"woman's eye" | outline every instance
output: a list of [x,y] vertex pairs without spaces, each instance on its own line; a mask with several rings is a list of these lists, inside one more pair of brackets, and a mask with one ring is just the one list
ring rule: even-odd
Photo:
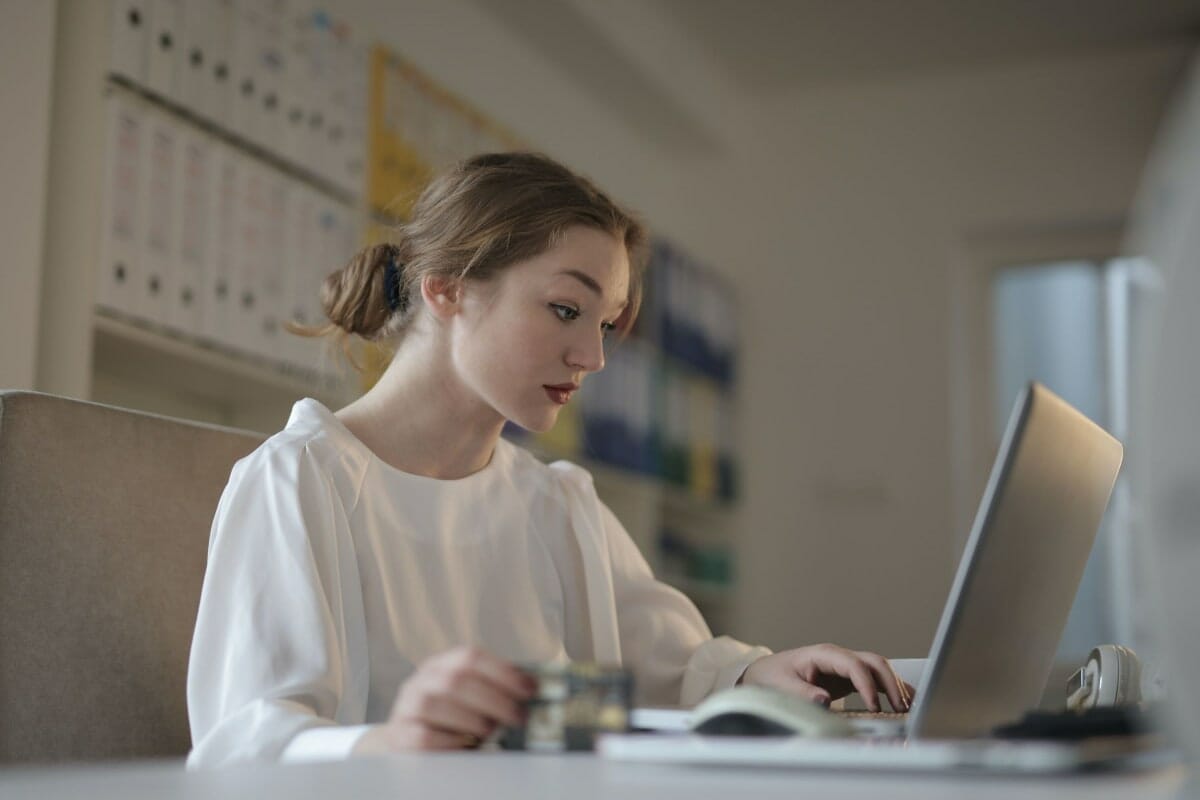
[[616,323],[606,322],[601,324],[602,336],[606,337],[617,329]]
[[555,314],[563,321],[571,321],[577,319],[580,314],[579,310],[567,305],[552,303],[550,305]]

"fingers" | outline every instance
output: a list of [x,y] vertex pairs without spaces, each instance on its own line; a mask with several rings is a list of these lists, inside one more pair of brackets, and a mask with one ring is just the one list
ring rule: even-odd
[[892,708],[897,711],[908,711],[911,704],[911,696],[908,692],[908,687],[899,679],[891,665],[886,659],[877,654],[869,652],[858,652],[856,654],[870,668],[876,685],[881,688],[888,698]]
[[830,693],[824,689],[802,680],[801,679],[787,687],[794,693],[820,706],[827,707],[830,705],[832,699]]
[[856,652],[828,644],[802,648],[768,656],[751,665],[743,675],[748,682],[777,686],[823,704],[828,704],[831,697],[840,697],[852,690],[860,693],[867,708],[873,711],[880,711],[879,692],[886,694],[893,709],[906,712],[911,706],[911,687],[900,682],[886,659],[872,652]]
[[387,727],[392,729],[388,738],[400,749],[455,749],[476,745],[500,724],[518,725],[524,718],[523,703],[531,697],[535,687],[534,680],[507,662],[473,648],[459,648],[425,661],[402,686]]

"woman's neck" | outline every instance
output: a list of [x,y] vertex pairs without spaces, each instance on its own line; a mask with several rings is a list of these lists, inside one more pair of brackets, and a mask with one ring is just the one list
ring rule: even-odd
[[449,366],[448,354],[435,352],[433,341],[406,337],[404,344],[378,382],[369,391],[336,414],[339,420],[380,459],[403,472],[444,480],[461,478],[483,469],[489,462],[503,427],[504,419],[459,382]]

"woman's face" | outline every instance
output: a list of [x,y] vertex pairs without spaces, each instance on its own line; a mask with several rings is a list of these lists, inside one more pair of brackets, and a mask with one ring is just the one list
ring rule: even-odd
[[546,431],[554,425],[560,409],[569,401],[586,375],[604,368],[604,339],[626,305],[629,285],[629,259],[624,243],[606,232],[583,226],[570,227],[555,245],[539,256],[509,266],[488,283],[467,282],[452,342],[452,359],[462,382],[499,415],[531,431]]

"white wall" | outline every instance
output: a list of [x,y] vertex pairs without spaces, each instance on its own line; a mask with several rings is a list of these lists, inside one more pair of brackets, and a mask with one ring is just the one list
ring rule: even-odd
[[[793,157],[776,167],[773,182],[764,164],[757,173],[769,198],[759,209],[760,223],[750,236],[709,246],[730,262],[739,241],[755,244],[750,262],[768,269],[747,274],[742,295],[748,314],[745,428],[748,499],[746,514],[744,621],[747,636],[773,643],[829,639],[906,655],[921,655],[931,639],[968,520],[954,513],[957,490],[974,506],[985,475],[953,475],[956,386],[955,344],[965,333],[955,317],[971,325],[988,307],[952,308],[958,271],[973,269],[975,238],[1023,237],[1030,231],[1089,229],[1124,217],[1169,86],[1184,60],[1181,50],[1144,50],[1036,63],[902,83],[878,83],[780,99],[775,109],[782,121],[767,128],[808,132],[786,143]],[[779,603],[781,587],[790,584],[790,602]],[[979,441],[989,458],[993,443]]]
[[56,4],[3,0],[0,4],[0,71],[5,77],[0,83],[0,173],[3,177],[3,189],[0,193],[0,242],[4,242],[4,256],[0,271],[0,297],[4,298],[0,320],[0,388],[33,388],[36,376],[36,343],[38,332],[50,119],[54,32]]

